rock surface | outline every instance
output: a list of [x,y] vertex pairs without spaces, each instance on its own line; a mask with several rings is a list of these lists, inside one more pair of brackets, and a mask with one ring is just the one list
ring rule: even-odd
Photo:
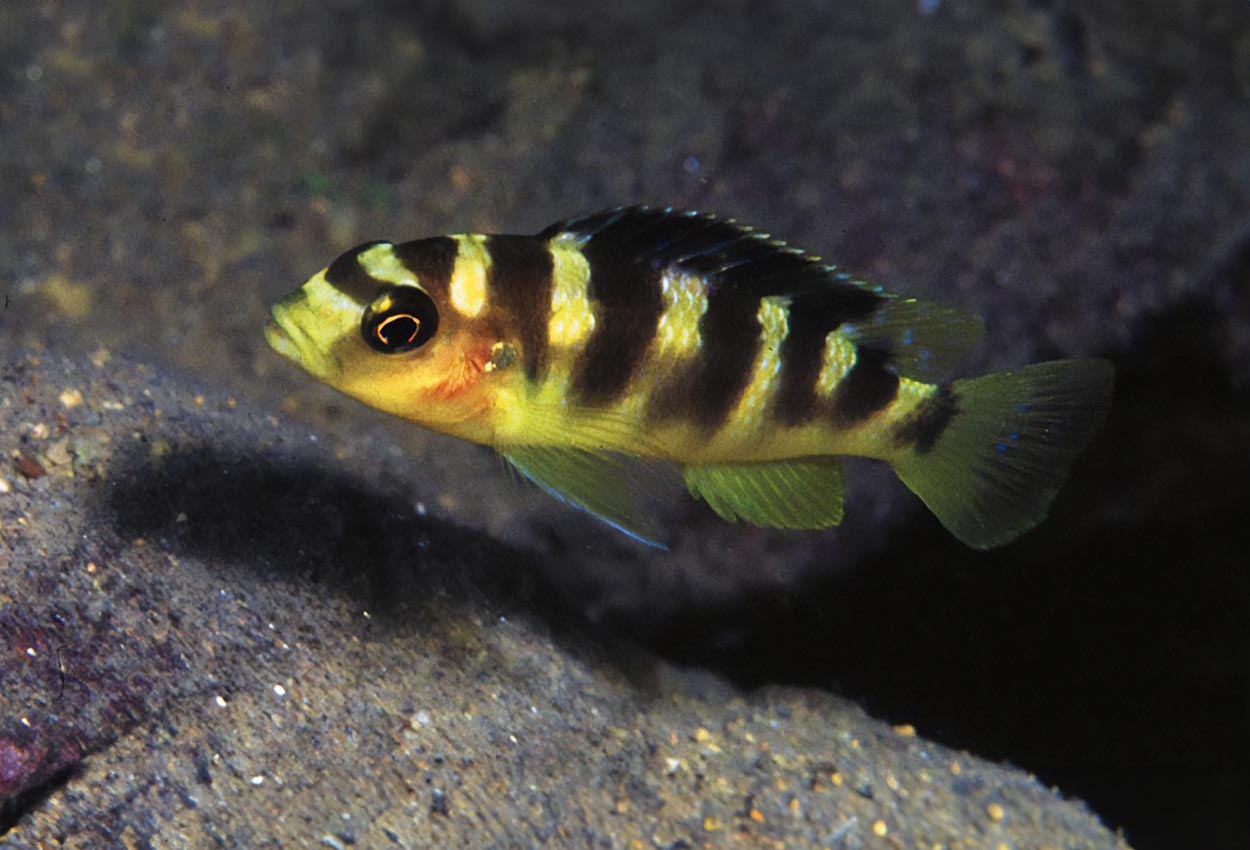
[[385,443],[367,438],[309,446],[310,433],[238,405],[185,393],[151,369],[123,361],[101,366],[30,356],[0,371],[3,453],[18,459],[0,497],[1,627],[11,650],[0,659],[0,795],[17,819],[5,840],[12,847],[522,847],[539,845],[613,847],[867,847],[890,841],[922,847],[1126,847],[1079,803],[1064,800],[1026,774],[927,742],[905,727],[891,728],[846,701],[815,692],[775,687],[745,695],[715,680],[683,673],[585,630],[534,566],[535,556],[417,512],[398,483],[419,472],[420,461],[389,458]]

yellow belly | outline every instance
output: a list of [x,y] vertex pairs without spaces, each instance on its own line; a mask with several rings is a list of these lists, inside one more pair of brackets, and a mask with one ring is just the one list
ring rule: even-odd
[[573,409],[564,404],[559,394],[546,387],[530,394],[518,386],[498,394],[493,408],[495,419],[492,442],[498,449],[510,445],[543,445],[575,447],[593,451],[612,451],[667,460],[684,465],[705,463],[752,462],[827,455],[854,455],[890,460],[899,452],[892,427],[935,391],[937,386],[903,379],[896,400],[871,418],[851,428],[842,428],[829,421],[817,421],[794,427],[779,425],[765,412],[759,416],[741,409],[713,433],[695,424],[680,420],[649,422],[640,406],[627,401],[606,411]]

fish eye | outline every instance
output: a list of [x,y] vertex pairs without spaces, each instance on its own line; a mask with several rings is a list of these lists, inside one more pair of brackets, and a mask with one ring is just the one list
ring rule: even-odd
[[420,347],[433,337],[438,327],[438,310],[428,294],[415,286],[401,286],[392,289],[380,296],[365,310],[361,324],[362,335],[369,346],[380,352],[390,354],[410,351]]

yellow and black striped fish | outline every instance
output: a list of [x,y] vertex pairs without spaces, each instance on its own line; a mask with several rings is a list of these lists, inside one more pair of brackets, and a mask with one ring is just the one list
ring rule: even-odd
[[657,535],[646,510],[655,463],[676,463],[690,492],[723,516],[770,527],[821,528],[839,524],[844,510],[840,455],[883,459],[956,537],[977,549],[1003,544],[1040,523],[1076,456],[1106,413],[1113,371],[1104,360],[1055,361],[967,380],[941,381],[937,370],[978,342],[981,324],[957,311],[894,295],[736,222],[669,208],[630,207],[560,222],[535,235],[453,235],[401,243],[373,242],[353,248],[275,306],[265,334],[271,346],[331,386],[384,411],[498,450],[517,470],[549,492],[650,543]]

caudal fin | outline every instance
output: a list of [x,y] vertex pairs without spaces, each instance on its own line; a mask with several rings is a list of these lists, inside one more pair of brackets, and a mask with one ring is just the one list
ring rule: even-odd
[[1105,416],[1112,388],[1113,368],[1103,359],[1053,361],[952,383],[954,414],[932,445],[912,450],[893,464],[898,477],[927,505],[950,532],[972,548],[987,549],[1007,543],[1041,522],[1076,458]]

